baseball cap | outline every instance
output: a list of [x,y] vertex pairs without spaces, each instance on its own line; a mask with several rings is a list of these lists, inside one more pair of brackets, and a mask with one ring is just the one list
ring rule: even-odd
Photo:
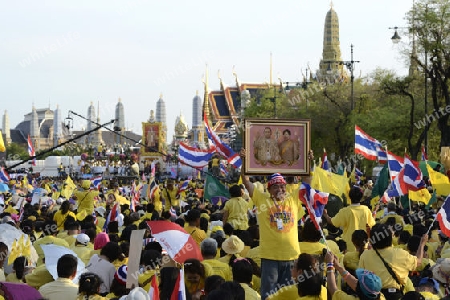
[[81,244],[86,245],[89,243],[90,239],[88,235],[84,234],[78,234],[76,238],[76,241]]
[[355,273],[357,278],[358,278],[358,283],[362,292],[369,298],[374,299],[378,298],[379,295],[382,287],[382,285],[380,277],[369,271],[361,268],[357,269],[356,269]]

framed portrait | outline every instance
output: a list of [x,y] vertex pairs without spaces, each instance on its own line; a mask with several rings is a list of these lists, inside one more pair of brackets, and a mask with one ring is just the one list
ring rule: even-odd
[[161,127],[162,127],[161,123],[142,123],[142,129],[143,134],[142,138],[142,142],[145,146],[141,146],[141,153],[144,155],[152,155],[159,154],[161,151],[162,142],[161,131]]
[[244,122],[244,146],[246,150],[246,156],[244,168],[246,174],[265,175],[276,173],[296,175],[309,175],[310,171],[310,162],[308,158],[308,152],[310,149],[310,119],[295,120],[263,119],[246,119]]

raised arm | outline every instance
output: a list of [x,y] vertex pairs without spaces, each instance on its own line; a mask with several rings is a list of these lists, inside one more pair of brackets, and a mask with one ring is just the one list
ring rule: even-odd
[[[252,197],[253,196],[254,188],[253,184],[250,182],[248,176],[246,176],[242,170],[244,169],[241,169],[241,176],[242,182],[246,188],[248,192],[250,197]],[[245,150],[243,147],[240,152],[240,156],[242,161],[242,165],[245,166]]]

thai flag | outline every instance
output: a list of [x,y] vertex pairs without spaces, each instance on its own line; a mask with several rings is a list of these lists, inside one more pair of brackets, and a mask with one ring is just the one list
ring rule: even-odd
[[35,156],[35,151],[30,137],[28,134],[28,153],[30,157],[34,157],[32,160],[32,165],[35,166],[36,166],[36,158],[33,156]]
[[388,160],[388,164],[391,180],[392,181],[396,178],[403,167],[404,163],[404,161],[403,157],[397,156],[392,153],[388,151],[387,154]]
[[0,182],[4,183],[8,183],[10,180],[10,178],[8,174],[4,168],[2,167],[0,171]]
[[169,211],[172,217],[173,217],[177,218],[177,214],[175,209],[172,207],[171,207]]
[[421,151],[421,160],[424,161],[428,161],[428,157],[424,146],[422,146]]
[[322,159],[322,163],[321,168],[327,171],[330,171],[330,165],[327,157],[327,153],[325,149],[323,149],[324,151]]
[[148,200],[153,199],[155,193],[158,188],[158,186],[155,181],[156,180],[151,180],[151,181],[147,187],[147,198]]
[[131,194],[130,211],[136,212],[136,206],[139,205],[140,201],[140,195],[143,187],[140,183],[137,187],[136,185],[134,181],[133,182],[131,190]]
[[302,202],[306,205],[309,215],[312,221],[318,230],[321,228],[319,224],[321,221],[321,216],[322,218],[324,208],[328,201],[329,193],[325,193],[311,188],[307,183],[302,183],[299,192],[299,197]]
[[364,173],[357,168],[355,166],[355,178],[356,182],[360,182],[361,178],[362,175],[363,177]]
[[185,180],[180,187],[179,186],[178,193],[176,194],[180,194],[182,192],[187,190],[189,185],[190,180],[189,182],[189,180]]
[[205,115],[204,118],[204,123],[210,146],[210,147],[215,148],[216,151],[227,158],[228,162],[236,168],[238,168],[242,166],[242,161],[238,153],[235,153],[228,145],[224,144],[218,136],[210,127],[207,122],[207,119]]
[[98,225],[98,221],[97,216],[95,212],[95,210],[92,214],[92,215],[94,222],[95,225]]
[[220,172],[222,176],[226,177],[228,174],[229,173],[224,161],[221,160],[220,163]]
[[181,142],[180,141],[179,150],[179,160],[184,163],[190,166],[198,168],[198,167],[202,167],[206,166],[211,159],[214,152],[214,150],[210,149],[204,150],[189,146]]
[[450,212],[450,202],[449,200],[450,196],[448,196],[445,201],[443,205],[441,207],[438,213],[436,218],[439,223],[441,232],[445,234],[448,237],[450,237],[450,214],[447,213]]
[[[404,161],[404,165],[401,170],[392,182],[392,186],[394,190],[396,190],[399,196],[408,194],[408,190],[416,191],[421,189],[425,187],[425,183],[424,183],[422,174],[420,168],[411,161],[408,156],[405,156]],[[393,194],[391,192],[390,196]]]
[[151,166],[151,174],[150,176],[154,178],[155,177],[156,167],[156,161],[152,161]]
[[175,286],[170,299],[173,300],[186,300],[185,288],[184,273],[184,269],[180,269],[180,273],[175,284]]
[[115,203],[113,207],[110,211],[104,225],[103,230],[103,231],[107,231],[108,225],[111,221],[115,221],[120,213],[120,207],[118,203]]
[[170,168],[171,178],[176,178],[177,176],[177,171],[175,167],[172,167]]
[[390,198],[388,194],[387,190],[382,194],[384,195],[380,198],[380,202],[384,202],[382,203],[387,204],[390,200]]
[[384,150],[381,144],[379,144],[376,146],[378,158],[378,163],[383,164],[387,163],[388,161],[387,151]]
[[157,279],[156,273],[152,278],[150,288],[148,292],[148,294],[150,298],[150,300],[159,300],[160,298],[159,288],[158,283],[156,277]]
[[357,126],[355,124],[355,153],[364,156],[366,159],[375,161],[376,159],[377,161],[378,156],[377,145],[379,148],[381,144],[375,139],[366,134],[366,133]]
[[95,188],[96,189],[98,190],[100,187],[101,182],[102,180],[102,176],[97,176],[95,177],[94,177],[90,179],[92,184]]

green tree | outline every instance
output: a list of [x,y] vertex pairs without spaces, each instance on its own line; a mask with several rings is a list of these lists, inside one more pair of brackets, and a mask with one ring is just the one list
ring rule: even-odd
[[23,160],[28,158],[29,156],[27,151],[24,146],[13,142],[9,144],[8,144],[6,148],[6,156],[8,160]]
[[440,133],[440,146],[450,146],[450,135],[449,114],[445,111],[450,104],[450,93],[449,89],[450,69],[450,55],[448,49],[450,49],[450,0],[418,0],[412,9],[407,15],[407,19],[411,33],[415,37],[417,50],[412,53],[412,60],[417,63],[429,82],[433,109],[430,113],[431,119],[435,112],[438,117],[434,118],[437,122],[437,126]]

